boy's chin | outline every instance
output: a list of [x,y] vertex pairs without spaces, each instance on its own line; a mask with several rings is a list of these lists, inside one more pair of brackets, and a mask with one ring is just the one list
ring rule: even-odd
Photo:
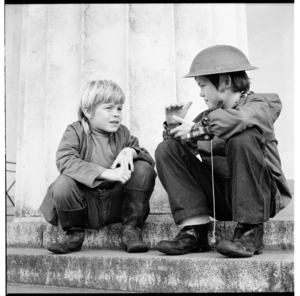
[[105,131],[108,132],[112,132],[110,133],[116,132],[119,128],[119,126],[111,128],[110,128]]

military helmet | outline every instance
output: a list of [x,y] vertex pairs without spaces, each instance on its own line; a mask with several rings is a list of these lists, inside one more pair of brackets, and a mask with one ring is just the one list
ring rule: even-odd
[[199,52],[194,59],[191,65],[190,70],[188,74],[183,77],[186,78],[206,75],[224,73],[242,71],[252,70],[259,69],[250,64],[247,58],[242,51],[235,47],[227,45],[216,45],[207,48]]

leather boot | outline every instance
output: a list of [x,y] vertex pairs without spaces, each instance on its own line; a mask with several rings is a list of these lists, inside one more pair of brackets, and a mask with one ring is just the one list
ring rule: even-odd
[[205,224],[189,226],[182,228],[175,238],[170,241],[164,240],[158,243],[157,248],[160,252],[172,255],[182,255],[191,252],[205,252],[211,249],[208,242],[208,232],[210,223]]
[[65,254],[73,252],[80,251],[82,247],[83,241],[84,243],[85,234],[85,230],[86,229],[77,227],[75,228],[69,228],[71,229],[66,232],[66,234],[60,243],[56,242],[57,243],[52,243],[47,249],[52,252],[58,254]]
[[149,248],[142,240],[142,232],[141,227],[147,217],[149,213],[149,200],[152,192],[142,191],[133,189],[125,188],[124,202],[123,204],[121,216],[122,222],[122,240],[123,246],[125,250],[130,253],[143,252],[148,252]]
[[264,246],[263,241],[263,236],[264,232],[263,223],[258,224],[254,224],[238,223],[235,230],[233,237],[231,241],[223,241],[216,247],[216,251],[225,256],[236,258],[249,257],[262,253],[262,250]]

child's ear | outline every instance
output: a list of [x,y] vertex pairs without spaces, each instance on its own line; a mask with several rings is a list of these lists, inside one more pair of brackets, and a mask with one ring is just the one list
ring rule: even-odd
[[83,107],[82,111],[87,118],[90,119],[92,116],[88,109],[85,107]]
[[220,92],[224,92],[226,88],[227,89],[231,88],[232,83],[231,78],[229,75],[220,75],[219,80],[219,90]]
[[221,79],[223,83],[224,82],[225,89],[226,88],[230,88],[232,83],[231,77],[228,75],[223,75],[219,78],[221,78],[220,81]]
[[225,84],[227,88],[231,88],[232,82],[232,80],[230,76],[228,75],[226,75],[225,82]]

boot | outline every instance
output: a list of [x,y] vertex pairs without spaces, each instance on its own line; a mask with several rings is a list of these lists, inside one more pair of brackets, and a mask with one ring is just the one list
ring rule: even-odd
[[133,189],[125,188],[125,193],[124,200],[121,217],[122,221],[122,230],[121,228],[123,246],[126,251],[130,253],[143,252],[148,252],[149,248],[142,240],[142,232],[141,227],[147,217],[149,213],[149,201],[152,191],[150,192],[142,191]]
[[52,243],[47,249],[52,252],[58,254],[65,254],[73,252],[80,251],[82,247],[83,241],[84,243],[85,233],[85,229],[83,228],[69,228],[71,229],[66,232],[66,234],[60,243]]
[[157,248],[160,252],[172,255],[182,255],[193,251],[200,252],[205,252],[211,249],[208,243],[208,235],[209,223],[206,224],[189,226],[182,228],[175,238],[170,241],[164,240],[158,243]]
[[262,253],[262,250],[264,246],[263,241],[263,234],[264,232],[263,223],[258,224],[254,224],[238,223],[235,230],[233,237],[231,241],[223,241],[216,247],[216,251],[225,256],[236,258],[249,257]]

